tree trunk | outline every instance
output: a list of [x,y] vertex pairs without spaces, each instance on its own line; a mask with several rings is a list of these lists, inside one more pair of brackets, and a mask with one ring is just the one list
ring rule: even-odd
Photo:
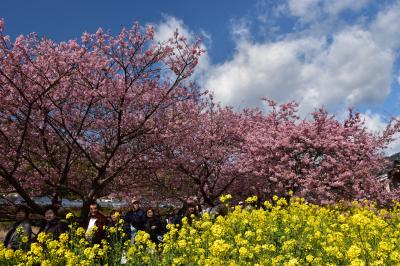
[[89,214],[90,206],[91,201],[92,203],[92,199],[86,198],[84,200],[83,198],[83,203],[80,214],[81,225],[85,224],[87,222]]

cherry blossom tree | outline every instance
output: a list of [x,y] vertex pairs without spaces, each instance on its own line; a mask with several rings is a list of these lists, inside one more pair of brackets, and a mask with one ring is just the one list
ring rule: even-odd
[[[197,94],[190,79],[202,51],[198,41],[190,43],[176,32],[169,40],[163,43],[156,43],[153,39],[154,33],[152,28],[143,29],[137,23],[130,29],[123,28],[117,36],[112,36],[100,29],[94,34],[83,33],[81,44],[73,40],[59,44],[33,34],[18,37],[14,43],[3,32],[3,21],[0,23],[0,150],[0,176],[10,188],[20,194],[31,208],[41,209],[32,199],[33,195],[43,193],[52,195],[56,198],[63,194],[68,193],[82,197],[85,211],[89,202],[105,193],[107,186],[113,186],[114,191],[124,185],[124,176],[134,180],[136,168],[146,159],[146,151],[153,147],[154,133],[159,130],[158,116],[184,99],[188,99]],[[169,121],[164,121],[161,125],[168,125]]]
[[[249,194],[257,193],[261,198],[270,198],[274,195],[286,196],[289,191],[293,191],[295,195],[306,198],[309,202],[324,203],[331,203],[340,200],[365,199],[373,199],[384,201],[396,195],[388,195],[385,189],[385,184],[378,182],[376,176],[387,164],[382,151],[393,139],[394,135],[399,129],[399,122],[394,120],[388,126],[384,132],[378,135],[367,132],[360,114],[350,111],[347,119],[340,121],[322,109],[313,112],[311,119],[301,119],[297,115],[297,105],[293,102],[277,106],[275,102],[267,99],[271,111],[266,114],[253,112],[252,118],[252,129],[246,136],[244,151],[245,155],[238,165],[240,171],[245,177],[237,191]],[[243,189],[243,184],[247,184],[247,189]]]
[[230,188],[239,178],[240,174],[236,169],[236,163],[241,154],[242,147],[244,143],[244,133],[248,125],[242,114],[234,111],[228,107],[222,107],[214,103],[211,95],[207,95],[194,103],[186,102],[186,110],[180,114],[184,114],[179,121],[172,126],[168,127],[168,131],[162,133],[159,137],[160,143],[154,157],[155,161],[159,161],[159,167],[152,167],[151,179],[154,187],[165,195],[183,200],[190,196],[197,196],[201,201],[210,206],[214,206],[218,201],[218,197],[224,193],[228,193]]

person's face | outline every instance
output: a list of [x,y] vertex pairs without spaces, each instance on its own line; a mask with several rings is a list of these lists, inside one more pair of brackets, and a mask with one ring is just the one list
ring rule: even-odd
[[26,219],[27,214],[23,211],[18,211],[16,214],[16,221],[21,221],[25,219]]
[[55,219],[56,216],[55,215],[54,211],[50,209],[48,210],[46,210],[45,215],[45,220],[49,222]]
[[189,206],[188,209],[188,213],[190,214],[194,214],[195,212],[195,207],[193,206]]
[[148,210],[147,213],[147,217],[151,218],[152,216],[153,218],[153,211],[152,210]]
[[90,205],[90,214],[91,216],[95,216],[98,212],[98,210],[97,205],[93,204],[95,205]]
[[140,207],[139,202],[136,201],[132,203],[132,206],[133,210],[138,210]]
[[118,219],[116,213],[114,213],[111,215],[111,219],[113,222],[117,222]]

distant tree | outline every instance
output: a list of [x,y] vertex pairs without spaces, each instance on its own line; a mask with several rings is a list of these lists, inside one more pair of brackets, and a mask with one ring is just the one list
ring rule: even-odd
[[[297,105],[293,102],[278,106],[272,100],[266,100],[272,110],[265,115],[260,112],[253,114],[251,130],[247,132],[245,142],[243,159],[237,165],[240,172],[245,176],[237,190],[249,194],[257,194],[264,198],[270,198],[274,195],[285,196],[291,190],[295,195],[306,198],[309,202],[324,203],[330,203],[340,200],[365,199],[372,199],[384,201],[394,196],[386,193],[385,184],[378,182],[376,176],[387,164],[382,151],[392,140],[395,133],[399,131],[399,122],[393,120],[382,134],[376,135],[368,132],[359,114],[350,111],[347,119],[340,121],[322,109],[313,112],[311,119],[300,119],[297,115]],[[243,189],[243,184],[247,184],[247,189]]]

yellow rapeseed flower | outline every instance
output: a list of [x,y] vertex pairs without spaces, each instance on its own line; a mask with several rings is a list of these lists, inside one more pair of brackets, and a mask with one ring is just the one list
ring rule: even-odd
[[232,195],[228,194],[220,196],[220,198],[219,198],[222,203],[224,203],[232,199]]
[[348,250],[347,253],[347,257],[352,260],[353,259],[357,258],[361,253],[361,249],[356,245],[352,245]]
[[257,202],[258,198],[257,196],[253,196],[248,198],[245,200],[246,203],[251,204]]

